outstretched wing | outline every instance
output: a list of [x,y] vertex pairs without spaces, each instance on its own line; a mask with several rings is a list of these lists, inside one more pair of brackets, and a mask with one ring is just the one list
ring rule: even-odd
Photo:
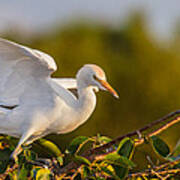
[[35,81],[36,83],[40,82],[43,80],[47,79],[57,68],[53,58],[46,54],[40,51],[29,48],[0,38],[0,104],[2,104],[6,106],[18,104],[19,98],[27,89],[32,87]]

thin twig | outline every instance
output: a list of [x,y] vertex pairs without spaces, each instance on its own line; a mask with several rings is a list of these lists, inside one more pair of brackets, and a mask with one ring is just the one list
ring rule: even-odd
[[140,177],[145,176],[156,175],[157,177],[157,174],[163,176],[161,175],[172,174],[180,174],[180,168],[176,169],[171,169],[156,171],[152,170],[148,170],[143,172],[133,173],[129,175],[127,179],[130,178]]
[[[179,122],[180,122],[180,116],[176,117],[176,118],[171,120],[166,123],[168,124],[165,124],[160,127],[147,135],[146,134],[146,138],[149,138],[155,135],[160,134],[160,133],[168,128],[173,125]],[[94,157],[91,158],[95,159],[94,158],[97,160],[102,160],[105,158],[103,157],[110,153],[115,152],[115,150],[114,150],[112,151],[111,151],[107,153],[101,154],[103,155],[98,155]],[[135,142],[135,146],[141,145],[143,142],[144,144],[145,138],[141,137],[143,138],[137,139],[139,140]],[[89,158],[88,158],[88,159],[92,160]]]
[[[161,175],[165,175],[167,173],[164,173],[168,171],[166,170],[165,172],[165,168],[166,168],[174,166],[180,162],[180,159],[177,160],[168,162],[155,167],[153,167],[153,172],[156,172]],[[151,169],[147,169],[142,172],[133,173],[128,175],[127,179],[131,177],[146,176],[152,175],[152,171]],[[169,173],[176,172],[174,171],[178,169],[173,169],[174,170],[169,172]],[[179,170],[178,173],[180,173],[180,169],[177,170]]]
[[139,135],[139,133],[141,133],[153,127],[154,126],[159,124],[166,120],[171,118],[179,114],[180,114],[180,110],[177,110],[177,111],[169,113],[169,114],[145,126],[144,127],[129,133],[125,135],[119,137],[113,140],[108,143],[98,147],[90,150],[85,153],[85,155],[97,153],[98,152],[106,149],[115,144],[119,142],[126,137],[133,137],[131,136]]
[[[155,130],[147,135],[145,136],[148,138],[159,134],[163,131],[175,124],[179,122],[180,122],[180,116],[176,117],[176,118],[169,121],[165,124],[163,125],[159,128]],[[140,139],[134,144],[139,145],[145,142],[143,141],[146,139],[142,138]]]
[[18,164],[14,164],[14,166],[12,166],[12,167],[7,169],[3,174],[0,174],[0,180],[4,180],[8,175],[8,174],[12,172],[16,169],[18,168]]

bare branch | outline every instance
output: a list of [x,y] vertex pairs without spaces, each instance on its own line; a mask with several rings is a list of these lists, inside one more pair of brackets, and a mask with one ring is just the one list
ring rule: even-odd
[[90,150],[88,151],[84,154],[83,155],[93,154],[106,149],[115,144],[119,142],[126,137],[131,137],[137,135],[138,135],[143,132],[167,120],[168,119],[169,119],[179,114],[180,114],[180,110],[177,110],[177,111],[169,113],[169,114],[145,126],[144,127],[129,133],[125,135],[119,137],[115,139],[108,143],[98,147]]
[[0,174],[0,180],[3,180],[7,178],[5,177],[7,177],[9,173],[13,172],[14,170],[18,168],[18,164],[14,164],[13,166],[9,168],[2,174]]
[[[84,156],[91,161],[95,159],[99,159],[97,160],[103,159],[103,158],[107,153],[106,153],[102,155],[96,155],[97,153],[106,149],[119,142],[126,137],[130,137],[141,134],[143,132],[167,120],[168,119],[172,118],[177,115],[180,114],[180,110],[177,110],[177,111],[170,113],[167,115],[145,126],[144,127],[134,131],[126,134],[115,139],[108,143],[93,149],[91,149],[88,151],[82,154],[82,156]],[[171,126],[179,122],[180,121],[180,117],[178,117],[176,118],[171,120],[166,123],[159,128],[147,135],[146,137],[150,137],[154,135],[156,135],[160,133]],[[58,169],[58,174],[65,173],[69,172],[70,170],[78,167],[78,165],[74,162],[70,162],[69,164],[59,170]],[[136,143],[136,145],[139,145],[143,143],[144,142],[144,138],[142,136]],[[109,153],[113,151],[109,151],[108,153]]]
[[142,172],[140,172],[129,174],[129,175],[126,179],[133,177],[133,178],[138,177],[140,177],[152,175],[158,175],[156,174],[160,175],[173,174],[180,174],[180,170],[179,168],[177,169],[168,169],[166,168],[171,167],[179,163],[180,161],[180,159],[179,159],[177,160],[176,160],[172,162],[168,162],[155,167],[152,169],[147,169]]

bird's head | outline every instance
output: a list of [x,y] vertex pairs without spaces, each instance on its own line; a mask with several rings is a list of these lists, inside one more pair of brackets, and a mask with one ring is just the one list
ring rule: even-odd
[[77,78],[79,85],[86,87],[90,86],[94,87],[93,88],[96,92],[100,89],[101,90],[105,90],[110,92],[114,97],[119,98],[118,94],[117,93],[111,86],[107,81],[106,78],[105,72],[98,66],[94,64],[86,64],[79,70],[77,74]]

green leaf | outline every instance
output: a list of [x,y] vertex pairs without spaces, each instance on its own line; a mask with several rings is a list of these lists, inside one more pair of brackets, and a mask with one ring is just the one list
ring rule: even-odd
[[55,155],[57,157],[61,155],[62,154],[60,150],[57,145],[56,145],[52,142],[48,140],[44,139],[40,139],[37,141],[38,145],[42,146],[48,150],[49,153],[50,151],[50,154]]
[[35,178],[33,179],[40,180],[50,180],[51,178],[51,173],[49,169],[40,168],[42,169],[38,168],[36,169],[35,170]]
[[128,158],[131,159],[132,156],[134,151],[134,143],[131,139],[127,137],[128,138],[124,138],[120,143],[117,149],[117,153],[120,155]]
[[[133,155],[135,146],[134,147],[134,142],[128,137],[126,138],[124,138],[120,143],[117,149],[117,153],[122,156],[127,157],[125,158],[131,159]],[[114,165],[112,165],[116,174],[119,177],[117,178],[124,179],[126,177],[129,171],[129,170],[128,166],[127,168],[125,167]]]
[[24,163],[21,167],[21,168],[18,174],[18,180],[22,180],[27,179],[27,178],[29,171],[25,166],[25,165]]
[[122,156],[118,155],[120,154],[114,153],[109,153],[111,154],[106,155],[104,159],[104,160],[110,164],[118,165],[119,166],[131,168],[135,167],[135,164],[130,160],[126,157]]
[[97,138],[98,142],[104,144],[104,143],[108,143],[108,142],[112,141],[112,139],[106,136],[98,136]]
[[38,159],[37,158],[37,154],[30,150],[24,150],[23,156],[24,156],[26,160],[30,161]]
[[153,148],[157,154],[165,158],[169,155],[170,151],[170,150],[168,146],[163,140],[156,136],[153,136],[151,137],[152,143]]
[[57,159],[57,160],[59,163],[61,167],[63,164],[63,157],[62,156],[58,156]]
[[114,175],[112,171],[107,167],[106,166],[102,166],[101,169],[101,171],[105,172],[106,174],[112,177],[114,177]]
[[87,159],[86,158],[81,156],[75,155],[74,158],[75,162],[82,164],[91,165],[91,162]]
[[112,166],[114,169],[115,173],[118,177],[119,179],[123,179],[128,175],[129,169],[130,168],[125,168],[121,166],[113,165]]
[[82,172],[83,178],[87,178],[91,171],[89,167],[88,166],[84,166],[82,169]]
[[67,149],[67,151],[65,152],[72,154],[74,154],[77,150],[80,145],[89,138],[85,136],[78,136],[80,137],[76,137],[75,140],[74,138]]

